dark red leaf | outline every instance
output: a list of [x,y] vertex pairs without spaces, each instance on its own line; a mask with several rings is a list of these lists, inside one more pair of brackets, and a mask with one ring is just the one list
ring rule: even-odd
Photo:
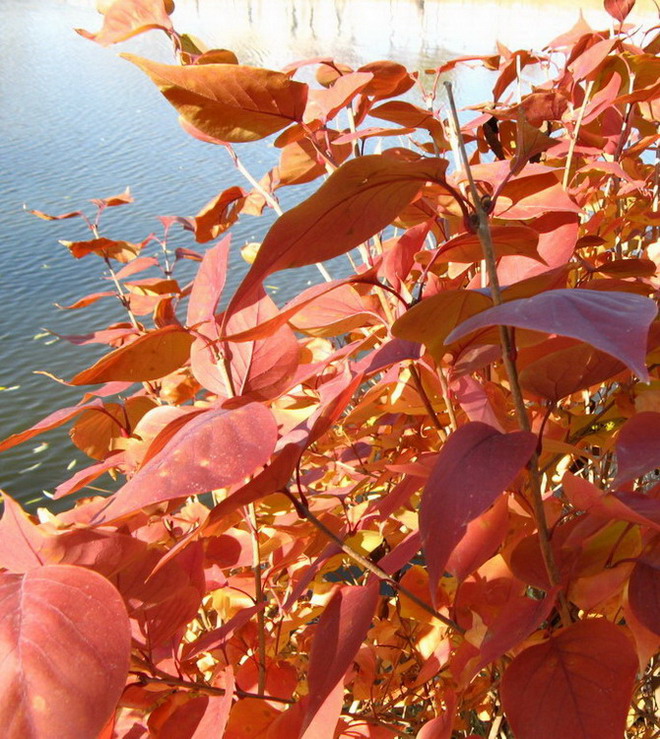
[[660,466],[660,413],[647,411],[635,415],[626,422],[619,431],[615,446],[617,457],[617,475],[612,485],[617,486],[641,476]]
[[424,552],[429,572],[430,591],[433,597],[438,581],[444,572],[451,553],[464,535],[469,523],[489,508],[512,481],[531,456],[536,446],[535,434],[523,431],[505,434],[484,423],[470,422],[453,433],[442,447],[423,492],[420,505],[419,522]]
[[47,737],[74,739],[97,736],[115,710],[128,674],[131,640],[129,621],[124,604],[118,592],[104,577],[85,569],[66,565],[50,565],[31,571],[24,575],[0,574],[0,601],[3,618],[0,622],[0,722],[6,739],[40,739]]
[[580,621],[550,637],[547,642],[530,647],[518,655],[505,671],[502,681],[501,694],[504,711],[515,735],[520,739],[556,739],[561,736],[570,739],[620,739],[624,734],[637,668],[637,657],[631,641],[620,628],[601,618]]
[[[323,612],[316,628],[311,650],[308,674],[309,692],[310,698],[301,734],[309,730],[310,726],[315,725],[315,719],[322,710],[328,698],[342,681],[369,629],[378,600],[379,586],[378,581],[372,581],[369,585],[356,587],[346,586],[340,588],[333,596]],[[334,727],[326,725],[326,732],[331,735]]]
[[660,635],[660,543],[656,536],[652,541],[647,551],[640,556],[631,573],[628,588],[630,606],[638,620],[648,629],[657,635]]

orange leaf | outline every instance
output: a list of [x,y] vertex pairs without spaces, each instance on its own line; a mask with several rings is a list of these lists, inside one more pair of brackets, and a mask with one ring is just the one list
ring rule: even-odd
[[169,325],[162,328],[151,331],[132,342],[104,356],[91,367],[79,373],[69,382],[73,385],[84,385],[115,381],[140,382],[158,379],[181,367],[188,360],[193,337],[186,330],[177,325]]
[[121,55],[141,68],[152,80],[185,120],[206,135],[226,142],[244,142],[257,140],[279,131],[294,122],[301,122],[307,98],[307,85],[292,80],[283,73],[259,68],[229,64],[207,64],[180,67],[161,64],[129,54]]
[[335,171],[316,193],[280,217],[271,228],[264,240],[249,273],[239,287],[232,301],[235,306],[267,276],[279,270],[309,265],[341,255],[363,242],[391,223],[403,208],[411,202],[425,182],[441,180],[446,168],[446,161],[434,158],[404,161],[381,155],[370,155],[349,161]]

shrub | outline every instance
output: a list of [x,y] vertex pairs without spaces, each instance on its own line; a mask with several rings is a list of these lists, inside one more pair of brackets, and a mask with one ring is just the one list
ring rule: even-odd
[[[165,218],[162,243],[115,241],[101,229],[104,211],[131,203],[131,193],[91,201],[96,213],[34,214],[46,219],[82,218],[91,238],[64,244],[75,258],[101,257],[128,318],[96,334],[109,351],[68,384],[100,387],[0,445],[4,450],[68,422],[72,439],[94,462],[57,487],[56,498],[82,491],[104,473],[123,481],[115,494],[80,498],[67,512],[30,517],[6,494],[0,527],[3,687],[0,716],[9,737],[391,737],[512,736],[614,739],[657,735],[656,674],[660,626],[660,487],[652,476],[660,463],[660,336],[654,299],[659,285],[658,34],[633,35],[625,20],[633,2],[605,0],[617,28],[596,32],[582,21],[541,53],[500,49],[495,56],[457,59],[421,75],[384,60],[354,70],[332,60],[314,61],[316,84],[295,80],[302,63],[282,72],[241,66],[230,50],[210,49],[173,29],[166,0],[117,0],[106,7],[102,31],[79,33],[105,46],[153,28],[170,36],[178,63],[167,65],[128,55],[174,106],[187,133],[228,150],[253,187],[229,185],[193,218]],[[493,98],[461,127],[449,85],[444,106],[439,83],[446,71],[467,62],[496,71]],[[266,208],[280,215],[261,243],[242,250],[251,268],[233,295],[223,300],[232,224]],[[269,274],[319,263],[324,279],[278,308],[263,286]],[[247,173],[233,146],[274,136],[280,164],[258,180]],[[282,213],[277,200],[281,188],[316,186],[300,204]],[[181,227],[208,248],[168,250],[167,233]],[[321,262],[345,254],[351,274],[334,280]],[[191,285],[178,283],[181,259],[199,263]],[[521,75],[528,67],[546,73],[547,81],[530,88]],[[365,154],[373,137],[381,138],[382,153]],[[386,147],[393,132],[407,145]]]

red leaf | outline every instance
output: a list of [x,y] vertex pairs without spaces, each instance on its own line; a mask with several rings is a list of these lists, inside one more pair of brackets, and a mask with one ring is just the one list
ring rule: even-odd
[[370,62],[356,70],[360,73],[371,73],[373,77],[363,91],[364,95],[373,96],[376,101],[384,98],[400,95],[410,89],[414,84],[414,78],[402,64],[386,60]]
[[123,689],[128,673],[131,639],[129,621],[124,604],[118,592],[105,578],[93,572],[72,565],[43,566],[24,575],[0,574],[0,600],[4,617],[0,623],[0,658],[3,668],[0,674],[0,721],[6,739],[40,739],[47,737],[74,739],[97,736],[114,711]]
[[657,635],[660,635],[660,549],[658,539],[656,538],[652,541],[650,550],[641,556],[635,565],[630,576],[628,591],[630,606],[638,620],[648,629]]
[[[341,683],[370,627],[379,596],[379,583],[375,580],[368,585],[355,587],[349,586],[341,587],[333,596],[323,612],[315,631],[311,652],[308,672],[309,694],[309,702],[303,725],[302,736],[309,729],[318,713],[322,711],[327,700]],[[326,731],[331,735],[334,727],[326,725]]]
[[463,537],[469,523],[487,510],[512,481],[531,456],[537,444],[535,434],[523,431],[505,434],[484,423],[470,422],[453,433],[442,447],[423,492],[420,505],[419,520],[423,548],[429,572],[429,583],[432,596],[453,550]]
[[0,567],[15,573],[24,573],[42,566],[46,561],[42,551],[51,537],[36,524],[32,522],[16,501],[3,492],[4,511],[0,524]]
[[80,35],[101,45],[106,46],[123,41],[151,29],[161,29],[167,32],[172,31],[172,25],[168,14],[173,11],[174,7],[172,0],[113,0],[105,12],[104,22],[101,31],[95,34],[82,29],[75,29]]
[[332,119],[343,108],[373,79],[373,75],[368,73],[356,72],[339,76],[330,88],[315,89],[309,90],[309,97],[304,118],[306,122],[318,119],[325,123]]
[[234,680],[232,668],[228,667],[223,671],[225,695],[200,696],[190,699],[173,711],[159,728],[157,733],[158,739],[181,739],[185,737],[189,739],[217,739],[223,736],[231,708],[234,690]]
[[168,325],[162,328],[153,330],[122,347],[104,356],[91,367],[79,373],[69,382],[73,385],[84,385],[115,381],[140,382],[161,378],[179,368],[188,360],[193,337],[187,330],[177,325]]
[[77,415],[91,409],[98,409],[102,410],[104,406],[101,400],[95,400],[90,403],[83,405],[61,409],[51,414],[23,432],[17,433],[10,436],[0,442],[0,452],[4,451],[24,442],[40,434],[60,426],[70,420]]
[[390,157],[371,155],[349,161],[336,170],[312,196],[280,217],[271,228],[263,241],[250,271],[239,287],[231,303],[236,305],[270,274],[280,270],[309,265],[341,255],[360,244],[391,223],[405,206],[409,204],[426,181],[442,179],[447,162],[433,158],[410,161],[401,161]]
[[206,252],[201,263],[194,281],[188,305],[187,316],[187,326],[194,326],[203,322],[213,320],[215,310],[222,294],[226,280],[227,266],[231,236],[227,236],[220,242]]
[[294,122],[301,121],[307,98],[308,85],[292,80],[284,73],[259,68],[229,64],[211,64],[180,66],[164,65],[129,54],[121,55],[146,72],[166,98],[177,110],[184,120],[206,135],[225,142],[244,142],[257,140],[279,131]]
[[620,360],[644,381],[648,381],[649,377],[645,362],[648,330],[657,313],[657,307],[653,301],[640,295],[579,289],[559,289],[542,293],[526,299],[516,300],[486,310],[462,323],[446,339],[447,343],[461,339],[478,329],[500,325],[505,325],[567,336],[581,340]]
[[453,550],[446,564],[446,569],[459,580],[463,580],[493,556],[508,533],[509,520],[507,499],[503,496],[497,499],[494,505],[484,513],[474,519],[467,525],[465,533]]
[[151,240],[151,235],[139,243],[112,240],[102,237],[85,241],[73,242],[62,240],[59,242],[67,247],[71,253],[76,259],[80,259],[91,254],[96,254],[105,258],[111,258],[123,263],[128,263],[137,257],[143,247]]
[[509,666],[503,676],[501,691],[503,707],[514,734],[520,739],[594,739],[619,739],[624,735],[637,667],[637,658],[631,641],[620,628],[602,619],[590,619],[576,623],[554,635],[546,643],[530,647],[518,655]]
[[[255,400],[267,400],[277,396],[289,386],[298,366],[300,350],[294,334],[289,326],[283,324],[271,335],[263,339],[238,343],[219,341],[219,327],[215,322],[201,327],[200,331],[206,338],[195,340],[191,355],[191,365],[194,376],[202,386],[221,397],[242,398],[225,403],[225,408],[249,398]],[[279,312],[271,298],[260,288],[260,296],[258,300],[233,314],[226,324],[225,331],[231,334],[246,331],[277,316]],[[211,339],[217,341],[213,345]]]
[[[130,189],[128,186],[123,192],[117,195],[110,196],[103,198],[95,198],[89,199],[93,204],[100,208],[121,206],[127,204],[133,203],[134,199],[130,193]],[[166,0],[155,0],[161,4]],[[115,5],[120,4],[116,2]],[[147,0],[148,3],[151,0]]]
[[65,306],[55,303],[56,307],[65,310],[69,310],[80,309],[96,302],[102,298],[116,295],[115,291],[105,291],[96,293],[90,294],[69,305]]
[[488,629],[480,646],[480,658],[474,669],[476,674],[485,666],[519,645],[542,624],[550,614],[556,599],[556,593],[549,593],[541,600],[534,600],[525,596],[511,597],[489,625]]
[[567,471],[562,478],[562,487],[565,495],[571,504],[577,509],[586,511],[605,520],[620,520],[627,521],[660,530],[660,501],[645,495],[634,493],[607,494],[602,490],[584,478],[578,477]]
[[637,414],[624,423],[619,432],[615,445],[617,457],[617,475],[612,484],[616,487],[643,475],[660,466],[660,413],[648,411]]
[[94,523],[111,520],[153,504],[225,487],[246,477],[269,460],[277,439],[277,425],[271,412],[263,405],[252,403],[234,410],[214,409],[198,414],[173,436],[160,452],[142,467],[139,472],[115,494]]

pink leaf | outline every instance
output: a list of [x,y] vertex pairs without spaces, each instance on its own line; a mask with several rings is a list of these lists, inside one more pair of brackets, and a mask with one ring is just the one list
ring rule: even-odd
[[104,577],[85,569],[66,565],[55,565],[39,568],[24,575],[0,574],[0,601],[4,616],[0,624],[0,723],[5,739],[40,739],[47,737],[74,739],[97,736],[111,716],[121,695],[128,674],[131,639],[128,615],[120,595]]
[[192,326],[213,319],[214,313],[224,287],[227,273],[227,265],[230,243],[230,236],[227,236],[215,246],[207,251],[204,256],[194,281],[189,301],[187,315],[187,325]]
[[230,485],[249,475],[268,461],[277,441],[277,425],[269,409],[257,403],[252,403],[230,411],[217,408],[198,414],[178,431],[159,452],[142,467],[139,472],[116,493],[95,523],[111,520],[153,504],[205,492]]
[[620,360],[644,381],[648,381],[649,377],[645,362],[648,330],[657,313],[657,306],[649,298],[629,293],[598,291],[579,289],[558,289],[541,293],[526,299],[515,300],[489,309],[467,319],[447,336],[445,343],[456,341],[479,329],[500,325],[504,325],[572,337],[583,341]]
[[604,6],[607,13],[620,22],[623,23],[635,4],[635,0],[604,0]]
[[503,434],[485,423],[471,422],[455,431],[443,445],[422,495],[419,517],[423,548],[428,567],[430,590],[433,597],[439,579],[442,575],[452,551],[462,538],[470,521],[486,511],[513,480],[521,468],[531,457],[537,442],[535,435],[525,431]]

